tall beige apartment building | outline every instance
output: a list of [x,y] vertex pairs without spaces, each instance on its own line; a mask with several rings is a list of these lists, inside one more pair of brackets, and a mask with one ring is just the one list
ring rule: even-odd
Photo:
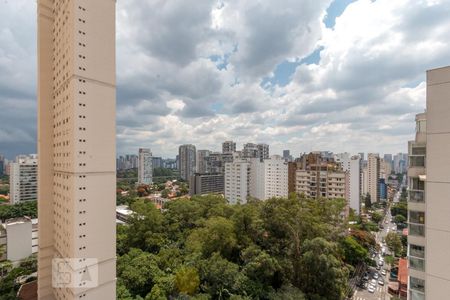
[[425,296],[426,300],[443,299],[449,299],[450,295],[450,205],[449,197],[450,193],[450,75],[450,66],[427,71],[427,96],[426,151],[425,216],[425,268],[426,276],[424,284]]
[[[115,158],[115,0],[38,0],[38,149],[39,157],[38,174],[39,249],[38,256],[38,299],[115,299]],[[90,279],[85,277],[78,286],[56,287],[52,263],[55,258],[76,258],[75,272],[98,268],[98,280],[94,286],[84,284]],[[87,262],[92,263],[92,259],[98,261],[87,269]]]
[[367,191],[369,195],[370,193],[371,201],[372,203],[377,202],[380,200],[379,180],[380,178],[380,159],[378,154],[373,153],[369,153],[368,155],[367,172]]

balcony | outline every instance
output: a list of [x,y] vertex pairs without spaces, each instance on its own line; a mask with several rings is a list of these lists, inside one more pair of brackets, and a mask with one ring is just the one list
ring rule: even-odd
[[425,192],[420,190],[410,190],[409,192],[408,190],[409,196],[409,201],[412,202],[417,202],[421,203],[425,202]]

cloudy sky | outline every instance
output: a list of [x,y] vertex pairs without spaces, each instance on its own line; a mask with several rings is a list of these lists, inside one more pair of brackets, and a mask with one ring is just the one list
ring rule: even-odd
[[[200,149],[220,150],[222,140],[234,139],[241,148],[243,143],[252,141],[270,143],[272,153],[280,153],[285,148],[294,153],[316,150],[393,153],[406,150],[406,142],[413,137],[414,115],[425,108],[425,70],[450,64],[450,1],[446,0],[313,0],[118,0],[117,8],[117,153],[136,153],[138,147],[150,147],[156,156],[174,157],[180,144],[193,143]],[[0,152],[8,157],[36,151],[36,2],[28,0],[0,0]]]

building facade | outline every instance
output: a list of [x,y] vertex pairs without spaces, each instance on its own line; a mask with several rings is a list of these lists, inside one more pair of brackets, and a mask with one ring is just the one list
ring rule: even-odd
[[189,191],[190,195],[219,194],[224,194],[224,174],[203,174],[197,173],[192,176],[190,180],[189,185],[190,190]]
[[[449,115],[450,111],[450,66],[427,71],[427,96],[426,119],[426,157],[425,162],[426,166],[425,201],[425,215],[421,218],[420,208],[417,208],[419,215],[410,215],[410,222],[420,223],[424,218],[425,228],[425,266],[426,276],[424,284],[425,299],[447,299],[450,294],[450,261],[448,253],[450,246],[450,204],[448,197],[450,190],[450,174],[449,170],[450,162],[450,123]],[[420,284],[411,285],[414,291],[420,291]],[[420,164],[422,159],[417,157],[411,164]]]
[[208,158],[211,152],[212,151],[206,150],[198,150],[197,152],[197,156],[196,161],[197,165],[196,172],[199,173],[203,174],[205,173],[209,173],[208,166]]
[[296,175],[296,193],[300,195],[303,194],[307,197],[311,198],[348,199],[348,194],[347,185],[348,177],[347,172],[315,168],[314,167],[308,170],[302,169],[297,170]]
[[19,158],[16,162],[10,164],[10,200],[12,204],[16,204],[24,201],[28,201],[37,200],[37,182],[38,160],[36,155],[31,155],[31,156]]
[[147,148],[140,148],[139,151],[139,155],[138,176],[138,184],[143,184],[148,185],[153,183],[153,159],[151,150]]
[[242,204],[247,203],[247,199],[249,195],[250,166],[250,163],[246,159],[242,159],[238,157],[234,157],[233,162],[225,163],[225,175],[224,179],[225,191],[225,197],[230,204],[235,204],[240,203]]
[[250,187],[250,196],[262,200],[266,200],[275,197],[282,197],[286,198],[288,195],[288,164],[281,156],[275,155],[262,161],[258,158],[251,159],[250,172],[250,179],[249,183]]
[[[115,1],[105,0],[88,1],[84,0],[69,0],[63,1],[37,0],[38,61],[38,196],[39,240],[38,263],[38,299],[82,299],[116,299],[116,243],[115,202],[116,173],[115,95],[116,88],[115,63]],[[86,270],[97,269],[98,279],[95,284],[86,286],[87,278],[82,279],[76,287],[71,285],[63,287],[52,285],[52,275],[56,276],[57,269],[52,269],[52,260],[58,258],[76,259],[77,263],[70,266],[72,274]]]
[[236,152],[236,143],[232,141],[226,141],[222,143],[222,153],[225,154],[231,154],[235,152]]
[[189,180],[191,176],[193,176],[196,171],[196,159],[197,155],[195,146],[190,144],[185,144],[187,145],[181,145],[179,148],[179,163],[180,177],[184,180],[188,181]]
[[368,155],[367,174],[367,192],[370,196],[371,202],[374,203],[379,201],[380,199],[379,183],[380,175],[380,159],[378,154],[373,153],[369,153]]

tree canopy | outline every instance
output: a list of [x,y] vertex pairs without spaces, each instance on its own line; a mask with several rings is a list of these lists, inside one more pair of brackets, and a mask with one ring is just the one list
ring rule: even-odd
[[243,205],[230,205],[220,196],[208,195],[174,200],[167,203],[162,211],[156,209],[153,204],[138,199],[130,206],[134,212],[127,225],[118,225],[117,298],[123,300],[152,299],[344,299],[348,285],[349,265],[355,265],[365,260],[368,252],[366,246],[371,243],[348,235],[347,222],[342,213],[345,206],[345,200],[311,199],[303,197],[292,196],[287,199],[276,198],[265,201],[251,201]]

